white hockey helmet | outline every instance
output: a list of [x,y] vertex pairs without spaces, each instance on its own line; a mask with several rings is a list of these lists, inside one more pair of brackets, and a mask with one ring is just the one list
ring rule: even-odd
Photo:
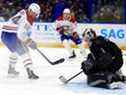
[[28,10],[30,10],[38,15],[36,16],[38,17],[40,13],[40,7],[37,3],[33,3],[29,5],[31,6],[28,7]]
[[71,13],[69,8],[65,8],[63,11],[63,13],[67,13],[70,14]]

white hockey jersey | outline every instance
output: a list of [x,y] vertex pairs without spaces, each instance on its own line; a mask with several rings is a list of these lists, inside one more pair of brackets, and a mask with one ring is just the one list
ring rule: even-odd
[[66,20],[64,20],[62,16],[60,17],[56,20],[56,29],[59,33],[59,29],[61,28],[65,28],[63,29],[67,30],[68,34],[69,33],[77,32],[77,23],[75,19],[73,18],[72,17],[70,21]]
[[33,30],[32,27],[33,29],[32,25],[34,21],[34,20],[27,15],[26,10],[22,10],[17,13],[17,14],[12,17],[3,25],[2,30],[3,31],[11,33],[17,33],[19,37],[19,39],[20,37],[22,41],[23,40],[27,39],[28,34],[27,36],[27,34]]

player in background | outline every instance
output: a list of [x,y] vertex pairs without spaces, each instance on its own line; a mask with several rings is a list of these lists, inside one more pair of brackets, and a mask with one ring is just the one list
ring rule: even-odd
[[84,41],[86,41],[89,47],[89,49],[91,53],[88,54],[87,60],[82,62],[82,69],[87,76],[87,83],[91,86],[101,87],[110,88],[112,87],[113,89],[113,85],[116,87],[116,86],[119,82],[124,82],[126,78],[120,71],[121,68],[123,64],[122,52],[120,48],[113,42],[101,36],[97,36],[94,30],[90,29],[85,29],[84,34],[83,32]]
[[75,58],[76,56],[75,52],[74,51],[71,47],[70,44],[70,40],[72,40],[78,47],[79,45],[80,50],[80,53],[84,55],[85,55],[85,51],[83,47],[83,44],[81,39],[77,33],[77,21],[76,21],[74,16],[72,16],[72,15],[69,8],[65,8],[63,11],[63,15],[59,17],[56,21],[56,29],[60,35],[60,38],[65,48],[66,48],[70,55],[69,58]]
[[24,67],[25,67],[28,74],[28,78],[31,79],[36,79],[40,78],[35,74],[34,75],[33,68],[33,63],[29,52],[28,47],[32,48],[33,50],[37,48],[37,47],[36,43],[32,40],[30,35],[32,31],[35,32],[32,26],[35,19],[39,16],[40,12],[40,8],[38,4],[34,3],[32,3],[28,8],[27,10],[22,9],[22,10],[17,13],[17,14],[10,18],[8,22],[5,23],[2,27],[2,33],[1,37],[2,41],[5,45],[11,52],[11,54],[9,58],[9,63],[8,74],[11,75],[17,75],[20,73],[15,70],[15,65],[17,62],[18,56],[20,56],[22,60]]

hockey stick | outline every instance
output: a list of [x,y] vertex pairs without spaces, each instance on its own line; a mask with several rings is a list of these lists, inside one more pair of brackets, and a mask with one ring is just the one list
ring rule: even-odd
[[62,58],[58,60],[53,62],[48,59],[47,56],[45,56],[37,47],[37,51],[48,61],[51,65],[55,65],[63,62],[66,60],[63,58]]
[[66,84],[73,79],[82,73],[84,71],[81,71],[79,72],[73,76],[71,78],[67,79],[63,76],[60,76],[59,78],[62,83]]

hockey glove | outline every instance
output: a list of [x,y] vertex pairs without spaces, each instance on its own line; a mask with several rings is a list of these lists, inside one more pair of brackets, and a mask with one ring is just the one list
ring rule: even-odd
[[31,39],[30,38],[26,40],[28,41],[25,42],[26,45],[30,47],[30,48],[34,50],[37,49],[37,45],[36,42],[35,42]]
[[90,71],[94,65],[94,61],[91,54],[88,54],[87,60],[83,61],[81,64],[81,68],[84,72],[85,74],[89,74],[90,72]]
[[69,29],[66,27],[59,27],[61,28],[57,28],[57,32],[58,30],[59,34],[64,35],[70,35],[69,31],[68,33]]
[[78,36],[77,32],[74,32],[72,33],[73,39],[79,39],[79,34]]

